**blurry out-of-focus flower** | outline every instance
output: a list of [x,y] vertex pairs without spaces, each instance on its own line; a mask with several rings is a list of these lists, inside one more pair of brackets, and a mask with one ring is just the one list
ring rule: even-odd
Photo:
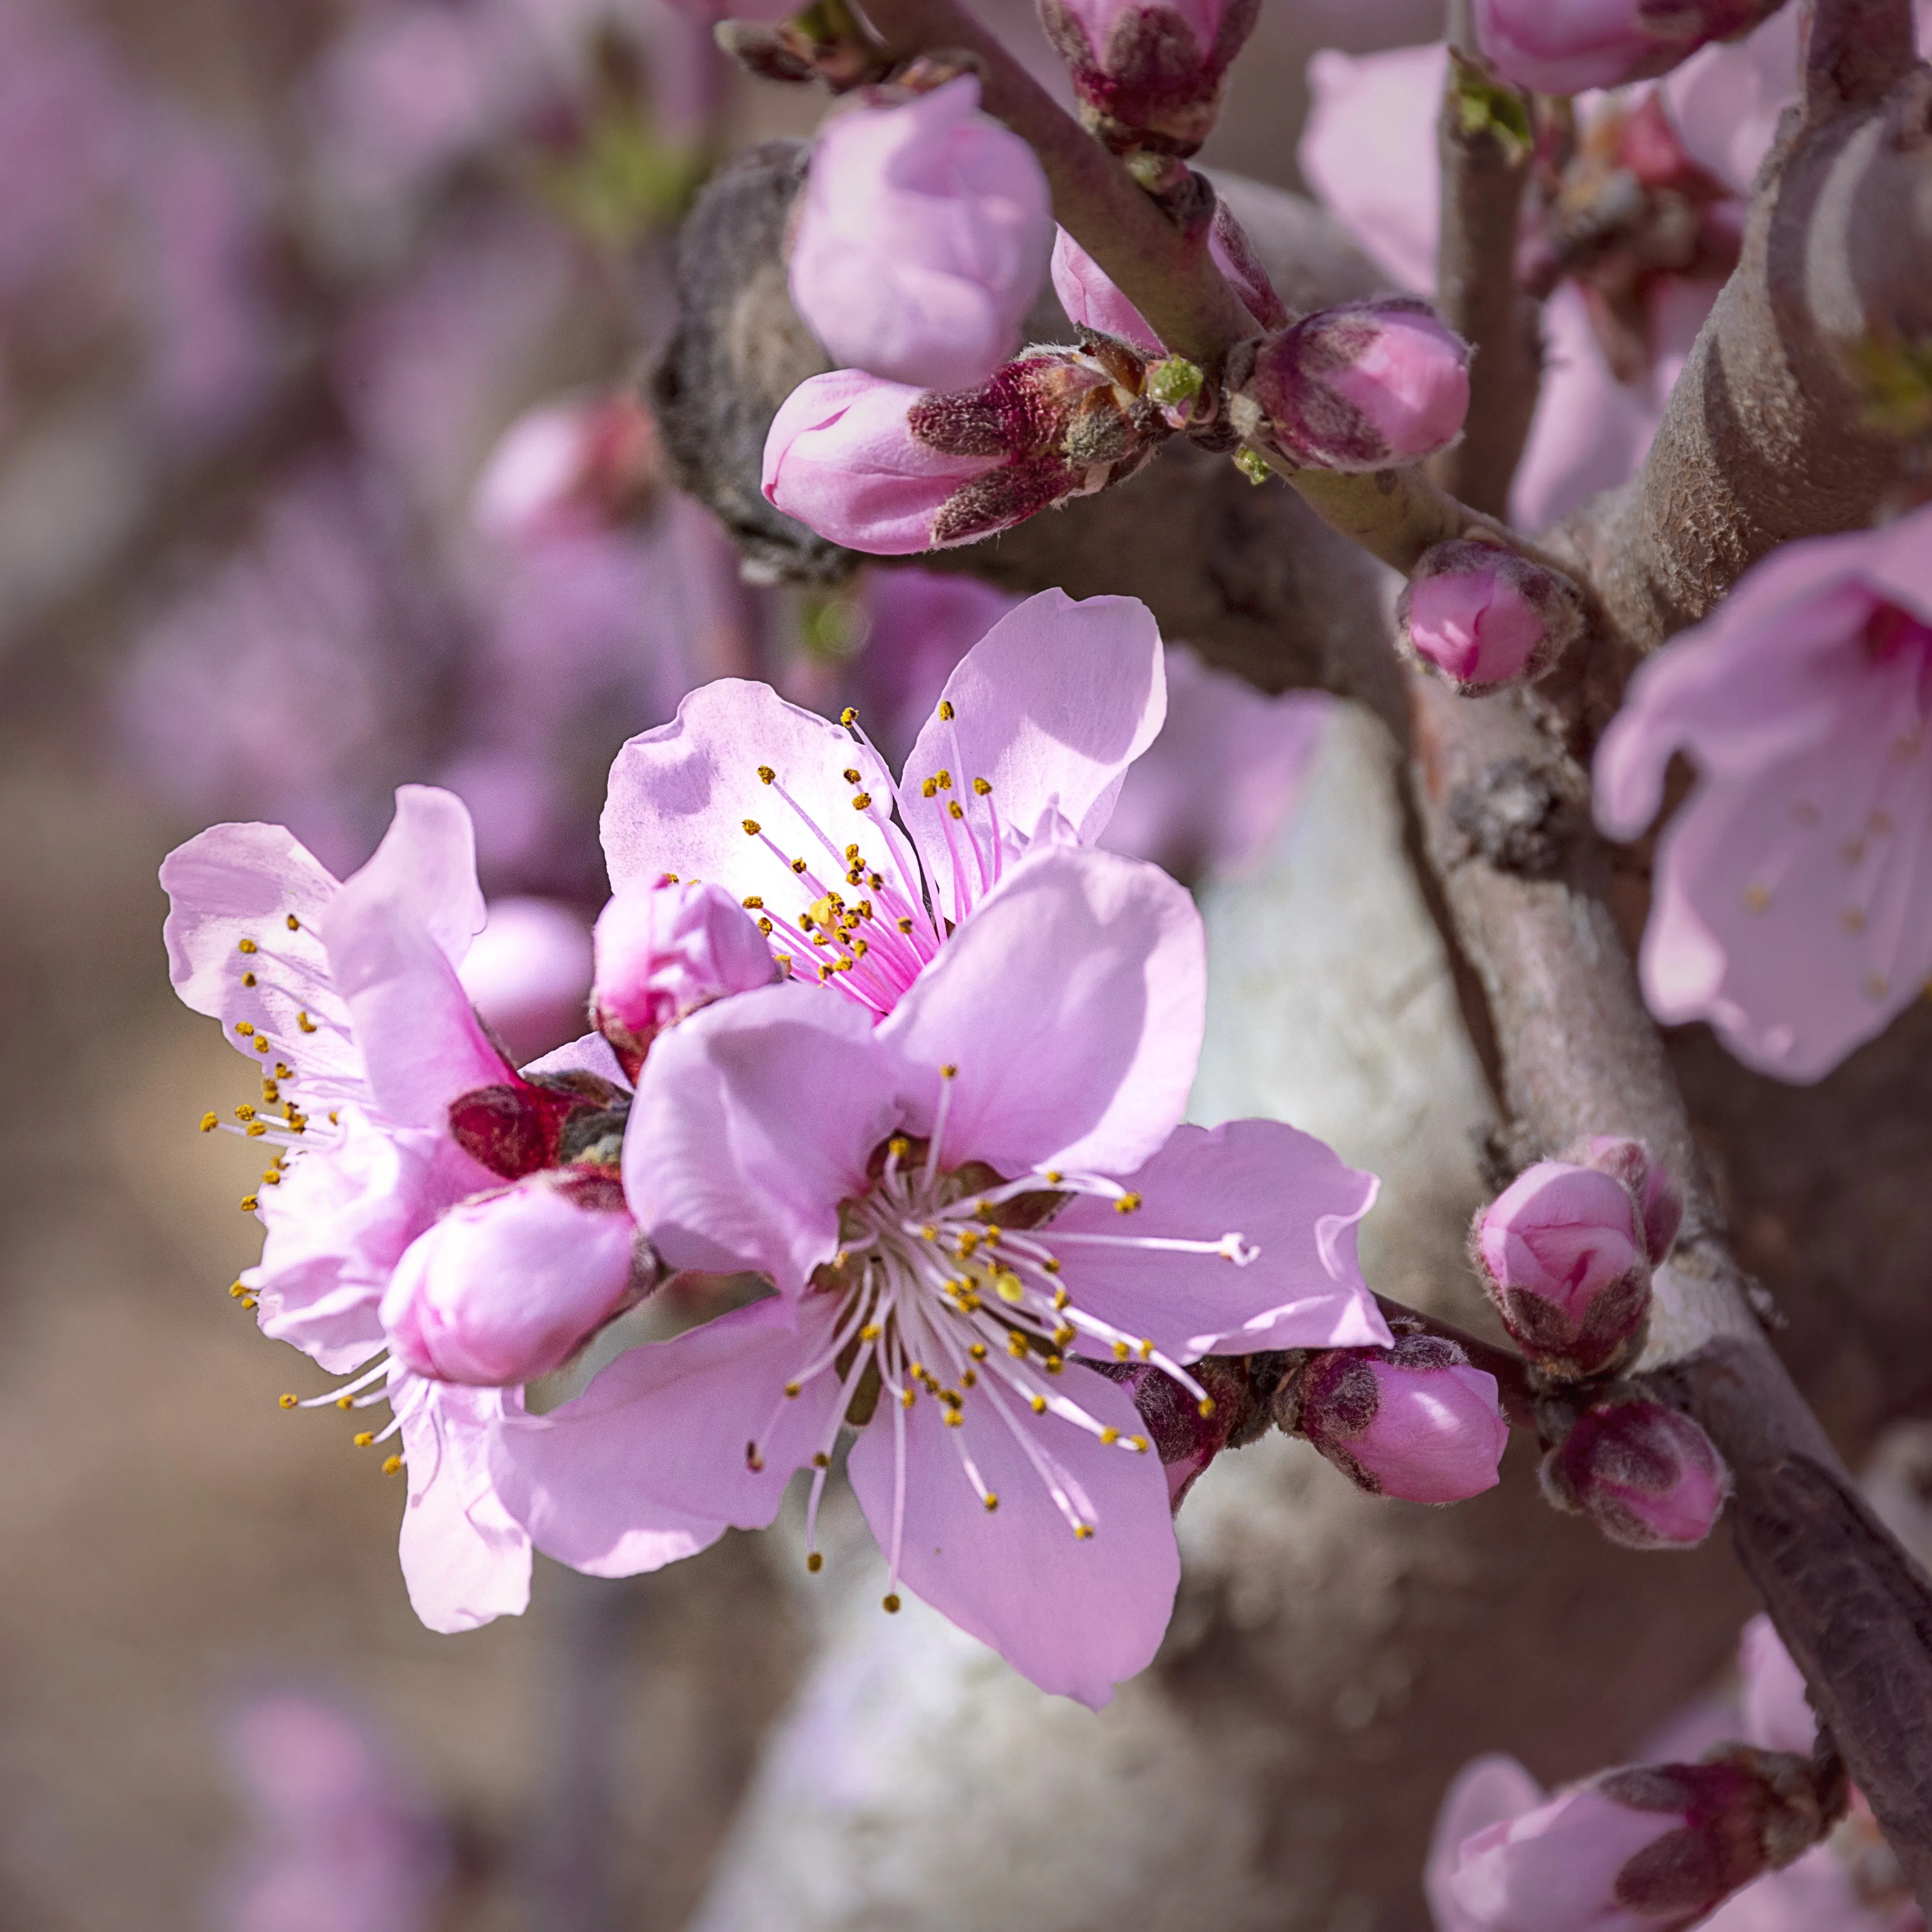
[[472,943],[458,970],[461,984],[483,1019],[494,1029],[520,1066],[582,1035],[592,977],[590,932],[582,916],[558,902],[531,897],[511,897],[489,902],[488,923]]
[[652,420],[634,394],[621,391],[612,395],[572,398],[542,405],[520,416],[500,440],[478,480],[472,500],[473,518],[479,531],[489,538],[514,542],[615,524],[644,505],[658,480],[657,440]]
[[428,1932],[450,1867],[446,1832],[369,1726],[333,1700],[295,1688],[260,1693],[235,1710],[224,1727],[224,1755],[244,1819],[244,1837],[217,1892],[214,1917],[221,1932],[333,1932],[351,1924],[359,1932]]

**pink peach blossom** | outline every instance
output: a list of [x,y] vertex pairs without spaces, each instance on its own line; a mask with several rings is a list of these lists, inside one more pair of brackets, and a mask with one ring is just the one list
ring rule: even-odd
[[512,1061],[520,1065],[581,1035],[592,977],[590,936],[579,913],[555,900],[514,896],[489,902],[487,925],[476,938],[458,970],[459,981],[482,1020],[502,1041]]
[[1819,1079],[1919,995],[1932,967],[1932,509],[1921,509],[1886,529],[1788,544],[1749,572],[1709,617],[1641,666],[1599,749],[1595,770],[1598,819],[1611,836],[1634,838],[1658,812],[1669,760],[1682,750],[1698,770],[1698,783],[1659,839],[1652,908],[1640,952],[1640,975],[1652,1010],[1666,1024],[1704,1018],[1747,1065],[1792,1082]]
[[815,976],[878,1017],[889,1012],[962,922],[1031,845],[1095,840],[1106,824],[1129,767],[1159,731],[1166,706],[1158,633],[1146,608],[1134,599],[1105,596],[1077,603],[1056,590],[1030,598],[996,623],[952,670],[896,782],[854,716],[840,726],[784,703],[764,685],[722,680],[688,696],[675,722],[632,740],[614,764],[602,827],[609,874],[620,893],[671,874],[719,885],[746,903],[794,974]]
[[1418,654],[1462,690],[1478,692],[1522,679],[1549,655],[1550,628],[1545,612],[1526,596],[1517,580],[1515,558],[1493,550],[1487,556],[1472,556],[1469,568],[1419,575],[1411,586],[1404,608],[1407,637]]
[[498,1487],[546,1552],[601,1574],[626,1572],[692,1520],[769,1523],[793,1471],[814,1469],[813,1510],[842,1425],[857,1426],[850,1480],[890,1562],[889,1592],[908,1585],[1042,1686],[1097,1706],[1153,1654],[1178,1576],[1166,1481],[1127,1391],[1082,1361],[1147,1360],[1202,1399],[1186,1364],[1202,1354],[1383,1340],[1387,1333],[1354,1262],[1354,1229],[1376,1185],[1292,1129],[1254,1120],[1208,1132],[1178,1125],[1198,1054],[1204,998],[1202,928],[1187,895],[1156,868],[1095,850],[1049,844],[1010,866],[883,1021],[810,985],[785,985],[718,1002],[666,1035],[645,1063],[625,1142],[626,1187],[641,1225],[674,1267],[755,1266],[778,1292],[682,1336],[622,1356],[572,1404],[506,1428],[492,1456]]
[[970,388],[982,381],[1020,347],[1021,327],[1046,276],[1053,232],[1046,176],[1030,145],[980,112],[980,80],[968,74],[901,105],[849,106],[827,119],[816,142],[792,240],[788,274],[794,305],[837,362],[889,380],[940,390]]

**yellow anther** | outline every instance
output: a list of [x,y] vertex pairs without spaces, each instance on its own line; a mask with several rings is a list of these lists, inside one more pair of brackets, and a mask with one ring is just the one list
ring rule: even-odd
[[746,1446],[745,1459],[747,1467],[754,1473],[761,1472],[765,1467],[764,1460],[754,1441],[749,1441]]
[[895,1136],[890,1139],[888,1144],[889,1153],[896,1158],[904,1160],[910,1151],[910,1142],[904,1136]]
[[296,914],[290,913],[286,916],[286,924],[288,930],[292,932],[301,930],[300,921]]
[[802,874],[807,870],[807,861],[802,856],[795,859],[790,862],[790,869],[796,874]]
[[242,976],[242,984],[245,987],[253,988],[258,984],[258,976],[252,970],[245,971]]
[[947,1426],[960,1426],[963,1422],[963,1416],[957,1409],[949,1407],[943,1410],[943,1420]]
[[1037,1415],[1046,1412],[1048,1406],[1046,1397],[1036,1394],[1030,1398],[1030,1406],[1033,1412]]
[[356,1433],[352,1438],[352,1445],[360,1448],[365,1448],[373,1445],[376,1438],[374,1432],[364,1431]]
[[1215,1412],[1216,1405],[1212,1396],[1203,1396],[1198,1403],[1198,1412],[1202,1418],[1205,1418],[1211,1416]]
[[253,1042],[254,1050],[265,1055],[270,1051],[270,1044],[266,1036],[258,1036]]
[[1057,1376],[1063,1372],[1065,1364],[1063,1358],[1057,1355],[1046,1357],[1043,1364],[1046,1372],[1050,1375]]
[[973,782],[973,788],[976,795],[983,796],[989,794],[992,789],[990,783],[982,777],[976,777]]
[[1130,1214],[1137,1210],[1143,1204],[1142,1196],[1137,1192],[1129,1192],[1120,1197],[1114,1204],[1115,1211],[1123,1214]]
[[248,1137],[256,1138],[266,1136],[267,1130],[266,1124],[258,1120],[250,1123],[244,1130]]
[[245,1284],[238,1279],[231,1285],[229,1292],[232,1299],[241,1300],[248,1292]]
[[856,722],[857,716],[856,708],[848,706],[842,710],[839,720],[841,724],[848,728]]
[[824,1559],[821,1552],[814,1550],[808,1553],[806,1558],[806,1567],[809,1573],[816,1574],[822,1569]]
[[250,1103],[241,1103],[234,1109],[237,1119],[244,1122],[251,1121],[256,1118],[256,1108]]
[[964,814],[962,808],[956,800],[948,801],[946,809],[949,815],[955,820],[963,819]]
[[338,1410],[346,1412],[352,1408],[353,1399],[351,1395],[344,1394],[337,1399],[335,1405]]
[[1064,1348],[1068,1346],[1076,1338],[1077,1331],[1070,1325],[1061,1324],[1054,1328],[1052,1338],[1056,1346]]
[[970,1258],[977,1250],[982,1238],[979,1231],[969,1228],[959,1230],[956,1237],[956,1251],[962,1258]]
[[273,1077],[278,1080],[292,1077],[292,1070],[287,1065],[278,1061],[273,1070]]
[[798,1396],[800,1393],[800,1384],[796,1382],[789,1382],[784,1387],[784,1394],[788,1399],[794,1399]]
[[1010,1332],[1007,1346],[1009,1354],[1015,1359],[1023,1359],[1028,1352],[1027,1342],[1024,1335],[1018,1332]]
[[909,935],[913,932],[914,921],[910,916],[904,916],[897,920],[896,922],[898,929],[902,934]]
[[764,909],[764,902],[761,896],[752,895],[746,897],[741,902],[746,910],[758,910]]
[[[297,1016],[297,1024],[299,1030],[306,1034],[314,1034],[317,1029],[316,1024],[304,1011],[299,1011]],[[278,1069],[283,1077],[286,1077],[286,1070]]]
[[902,1407],[908,1409],[914,1406],[916,1391],[913,1386],[908,1385],[901,1393]]
[[868,808],[872,802],[872,795],[868,791],[860,791],[854,796],[851,802],[854,809],[861,811]]
[[978,1378],[976,1371],[969,1367],[962,1370],[960,1376],[962,1388],[969,1390],[976,1386]]
[[846,768],[842,773],[844,782],[849,784],[856,786],[861,782],[861,773],[855,768]]
[[1116,1360],[1126,1360],[1129,1358],[1130,1352],[1128,1344],[1124,1340],[1116,1340],[1112,1344],[1112,1352]]
[[763,934],[768,937],[771,935],[774,930],[772,922],[768,916],[760,916],[757,922],[759,929]]
[[293,1393],[284,1393],[278,1396],[278,1406],[284,1410],[292,1410],[298,1406],[298,1398]]
[[1060,1270],[1060,1264],[1057,1258],[1049,1257],[1042,1262],[1041,1264],[1044,1270],[1050,1274],[1058,1274]]
[[901,1610],[901,1599],[896,1592],[885,1595],[882,1600],[882,1606],[887,1613],[896,1614]]
[[259,1305],[256,1298],[251,1294],[242,1297],[240,1305],[244,1310],[252,1311]]
[[1070,1304],[1070,1297],[1064,1287],[1056,1287],[1052,1297],[1052,1305],[1056,1310],[1063,1310]]
[[252,1037],[255,1030],[253,1024],[244,1021],[236,1023],[234,1030],[237,1035],[244,1038]]
[[814,1468],[822,1469],[830,1468],[830,1456],[823,1451],[814,1453],[812,1459],[812,1465]]
[[1120,1439],[1121,1432],[1118,1428],[1110,1426],[1102,1427],[1100,1435],[1100,1440],[1104,1445],[1111,1446]]
[[880,1337],[883,1330],[879,1324],[868,1322],[860,1330],[860,1338],[862,1343],[875,1343]]
[[404,1467],[404,1460],[400,1455],[393,1454],[385,1460],[382,1466],[382,1472],[386,1476],[394,1476],[401,1472]]
[[942,1064],[939,1070],[943,1079],[950,1080],[956,1077],[958,1070],[956,1063]]
[[220,1124],[218,1115],[212,1110],[205,1113],[200,1121],[200,1130],[205,1133],[216,1130]]
[[868,876],[866,882],[874,891],[880,890],[884,883],[882,874],[876,872],[872,872]]
[[251,939],[244,938],[238,942],[238,950],[244,955],[254,955],[258,950],[256,942]]
[[856,862],[860,860],[860,848],[856,842],[848,845],[844,850],[844,856],[849,863]]
[[1768,910],[1773,901],[1770,889],[1760,883],[1754,882],[1745,887],[1742,894],[1743,902],[1746,910],[1754,914],[1761,914]]
[[259,1204],[258,1197],[253,1194],[244,1196],[240,1204],[242,1212],[253,1213],[257,1210]]
[[1043,1177],[1050,1184],[1058,1184],[1063,1178],[1063,1174],[1059,1170],[1046,1170]]
[[986,1359],[988,1352],[984,1342],[976,1341],[969,1345],[968,1354],[974,1360],[983,1360]]
[[950,790],[952,785],[952,776],[949,770],[941,769],[934,774],[935,781],[938,788],[942,790]]
[[1149,1441],[1146,1437],[1137,1434],[1128,1438],[1136,1453],[1147,1453],[1150,1447]]
[[1154,1345],[1150,1338],[1143,1338],[1139,1345],[1138,1352],[1142,1360],[1150,1360],[1154,1351]]
[[1094,1534],[1093,1526],[1082,1523],[1075,1526],[1074,1532],[1076,1540],[1084,1540],[1090,1539]]
[[922,782],[921,793],[922,796],[929,799],[935,796],[938,788],[935,781],[929,777]]
[[775,781],[776,775],[774,769],[766,765],[760,765],[757,769],[757,774],[762,782],[770,785]]
[[747,818],[742,821],[742,828],[746,835],[754,836],[758,836],[761,830],[759,822]]
[[998,1508],[999,1498],[996,1492],[988,1492],[982,1498],[984,1506],[989,1513],[995,1512]]

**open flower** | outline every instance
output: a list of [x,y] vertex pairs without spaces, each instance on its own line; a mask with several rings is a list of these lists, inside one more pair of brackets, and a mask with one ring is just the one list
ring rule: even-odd
[[[530,1540],[495,1499],[484,1454],[484,1440],[521,1401],[514,1386],[461,1387],[415,1372],[434,1359],[426,1347],[391,1354],[380,1304],[395,1276],[418,1276],[448,1248],[442,1217],[469,1198],[559,1161],[564,1130],[616,1095],[599,1082],[542,1084],[519,1076],[478,1023],[457,971],[484,918],[468,814],[452,794],[408,786],[398,792],[396,819],[373,859],[340,884],[281,827],[256,824],[216,826],[168,856],[160,875],[172,904],[165,932],[173,984],[189,1006],[222,1020],[225,1036],[261,1070],[262,1101],[239,1107],[232,1129],[274,1150],[259,1190],[246,1202],[266,1227],[262,1259],[236,1283],[259,1306],[262,1329],[352,1380],[307,1406],[392,1406],[388,1426],[357,1437],[367,1447],[399,1435],[410,1488],[400,1541],[403,1568],[417,1613],[433,1628],[460,1630],[525,1606],[530,1574]],[[464,1364],[467,1381],[484,1380],[473,1354]]]
[[842,726],[785,703],[763,683],[721,680],[688,695],[674,722],[631,740],[615,762],[602,825],[606,858],[616,890],[670,876],[722,885],[742,899],[793,973],[829,983],[878,1017],[889,1012],[958,925],[1034,842],[1092,842],[1105,826],[1129,766],[1159,732],[1166,704],[1159,634],[1147,609],[1132,598],[1100,597],[1077,603],[1053,590],[1030,598],[995,624],[954,669],[897,782],[848,712]]
[[813,1511],[842,1426],[857,1428],[850,1478],[890,1563],[889,1610],[908,1586],[1042,1686],[1097,1706],[1150,1658],[1166,1624],[1178,1573],[1166,1481],[1128,1389],[1085,1364],[1148,1362],[1201,1402],[1209,1399],[1186,1364],[1204,1354],[1386,1341],[1388,1334],[1357,1271],[1354,1234],[1376,1184],[1290,1127],[1248,1120],[1208,1132],[1178,1125],[1196,1064],[1203,1016],[1203,934],[1186,892],[1155,868],[1100,850],[1037,848],[1011,866],[884,1018],[797,983],[747,994],[703,1011],[658,1044],[644,1070],[626,1144],[626,1186],[641,1223],[674,1265],[755,1264],[778,1292],[678,1338],[620,1357],[574,1403],[506,1427],[492,1449],[498,1489],[546,1552],[601,1574],[634,1569],[656,1537],[694,1518],[768,1524],[794,1470],[814,1469]]
[[1706,1018],[1745,1064],[1795,1082],[1817,1080],[1918,996],[1932,969],[1932,508],[1885,529],[1788,544],[1748,573],[1712,616],[1641,667],[1599,750],[1595,770],[1598,820],[1612,836],[1634,837],[1658,814],[1670,758],[1685,751],[1700,780],[1658,842],[1654,897],[1641,950],[1640,974],[1651,1010],[1666,1024]]

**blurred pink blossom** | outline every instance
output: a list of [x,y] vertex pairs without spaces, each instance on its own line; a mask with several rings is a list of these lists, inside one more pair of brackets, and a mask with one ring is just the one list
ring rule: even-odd
[[584,1033],[592,976],[591,938],[586,922],[574,908],[555,901],[531,897],[510,897],[489,902],[487,925],[476,937],[458,970],[462,986],[482,1018],[502,1040],[519,1066],[575,1040]]

